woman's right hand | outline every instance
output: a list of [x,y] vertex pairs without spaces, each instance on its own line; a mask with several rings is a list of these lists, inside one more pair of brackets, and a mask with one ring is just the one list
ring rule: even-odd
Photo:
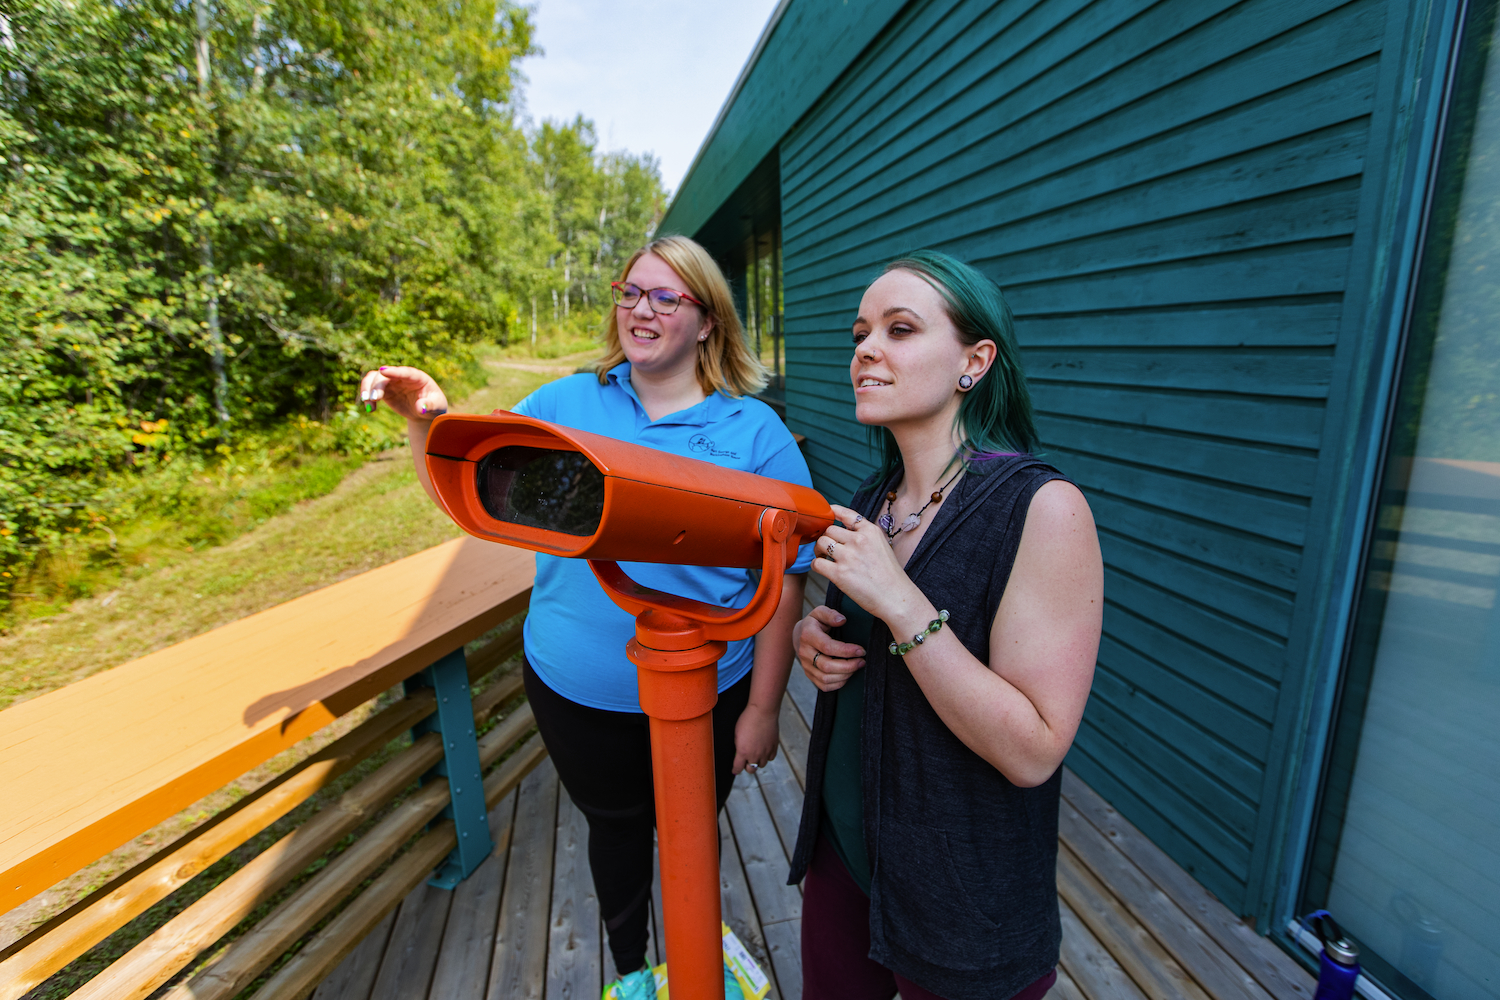
[[799,662],[810,681],[821,691],[835,691],[845,685],[854,672],[865,667],[865,650],[859,645],[836,640],[829,635],[828,629],[844,625],[845,616],[821,604],[794,626],[793,643]]
[[409,420],[428,421],[448,411],[448,403],[442,390],[431,376],[417,368],[401,366],[383,366],[365,374],[360,385],[360,400],[367,412],[372,412],[382,399],[397,414]]

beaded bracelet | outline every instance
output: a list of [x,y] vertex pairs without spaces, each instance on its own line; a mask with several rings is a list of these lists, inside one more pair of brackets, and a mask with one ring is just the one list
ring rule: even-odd
[[904,656],[917,646],[923,644],[928,636],[937,632],[949,618],[949,611],[941,610],[938,618],[931,621],[925,630],[914,635],[912,641],[907,643],[900,643],[892,642],[888,647],[891,654],[899,656]]

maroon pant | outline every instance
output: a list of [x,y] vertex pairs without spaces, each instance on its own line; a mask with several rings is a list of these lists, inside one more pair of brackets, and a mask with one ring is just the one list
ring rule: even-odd
[[[804,882],[801,933],[803,1000],[890,1000],[898,990],[902,1000],[938,1000],[942,998],[870,959],[869,899],[847,871],[826,836],[820,835]],[[1057,980],[1055,969],[1015,995],[1010,1000],[1041,1000]]]

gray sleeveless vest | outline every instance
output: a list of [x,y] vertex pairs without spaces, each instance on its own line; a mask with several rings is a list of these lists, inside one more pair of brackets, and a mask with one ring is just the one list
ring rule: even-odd
[[[950,1000],[1005,1000],[1056,966],[1061,936],[1055,879],[1061,771],[1036,788],[1019,788],[966,746],[939,719],[901,659],[886,652],[892,637],[885,623],[876,618],[868,650],[861,745],[865,840],[872,867],[869,958]],[[977,659],[989,663],[989,634],[1015,558],[1030,501],[1041,484],[1064,476],[1029,455],[976,462],[941,508],[908,563],[907,573],[936,607],[951,612],[947,625]],[[789,884],[802,881],[817,841],[824,770],[833,719],[832,696],[819,693],[812,728],[803,811]],[[849,505],[873,521],[883,510],[887,482],[866,481]],[[827,604],[838,611],[846,597],[830,586]]]

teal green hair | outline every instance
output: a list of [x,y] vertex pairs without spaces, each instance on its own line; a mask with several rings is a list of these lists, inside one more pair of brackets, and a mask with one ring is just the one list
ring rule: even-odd
[[[886,263],[882,273],[900,270],[915,274],[933,287],[943,299],[946,313],[963,344],[972,345],[988,339],[998,347],[994,363],[963,397],[954,422],[962,443],[957,457],[966,465],[970,462],[1004,455],[1035,452],[1038,444],[1030,396],[1015,340],[1013,314],[999,287],[978,270],[944,253],[921,249]],[[888,476],[900,459],[895,437],[887,427],[871,428],[873,445],[878,447],[881,458],[879,477]]]

